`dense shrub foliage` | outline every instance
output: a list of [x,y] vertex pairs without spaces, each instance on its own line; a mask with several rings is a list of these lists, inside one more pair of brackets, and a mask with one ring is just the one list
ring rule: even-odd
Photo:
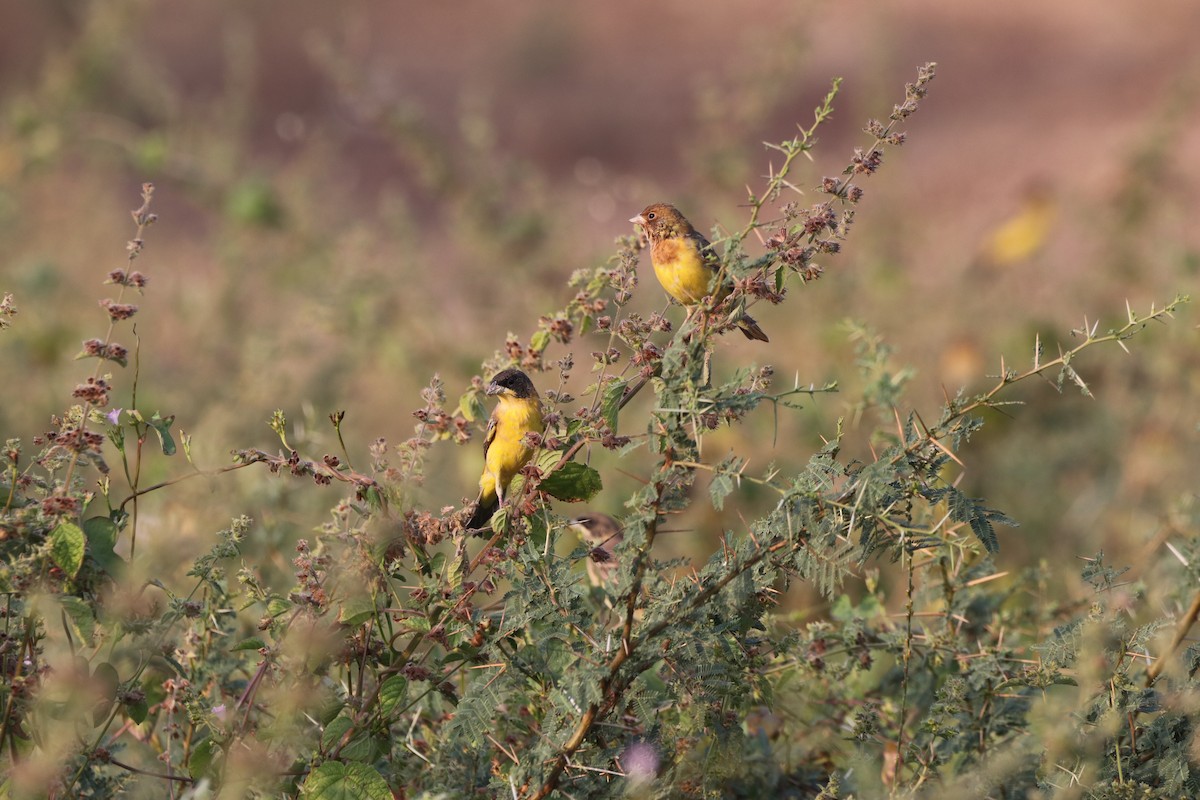
[[[890,348],[865,324],[852,329],[865,391],[851,402],[884,421],[869,435],[871,459],[846,456],[841,424],[797,471],[703,445],[720,429],[791,412],[836,385],[781,384],[771,367],[731,364],[724,335],[747,306],[807,299],[848,236],[867,181],[906,139],[900,127],[917,111],[935,74],[927,64],[885,121],[871,121],[842,175],[813,178],[800,168],[834,106],[836,83],[807,129],[772,147],[767,182],[748,197],[743,225],[713,236],[735,291],[678,322],[628,309],[633,295],[659,289],[637,277],[643,242],[626,237],[610,262],[571,274],[564,307],[542,317],[528,340],[512,336],[481,372],[520,365],[542,389],[549,424],[533,461],[514,482],[490,540],[465,532],[463,508],[423,509],[413,499],[433,449],[468,441],[488,411],[481,378],[453,400],[436,377],[423,392],[413,435],[398,445],[353,443],[337,454],[304,451],[282,411],[270,418],[280,447],[242,447],[220,471],[175,468],[175,477],[152,483],[141,477],[149,461],[190,459],[192,442],[167,414],[140,403],[139,352],[154,336],[131,325],[155,272],[142,259],[155,217],[153,186],[145,187],[125,265],[108,273],[103,336],[85,342],[80,356],[91,369],[49,431],[28,444],[8,439],[1,488],[0,748],[7,796],[107,796],[514,797],[1181,797],[1200,794],[1194,752],[1199,652],[1185,643],[1200,606],[1198,506],[1186,497],[1170,513],[1177,532],[1175,578],[1152,595],[1097,552],[1075,564],[1018,564],[1002,557],[1005,530],[1019,519],[960,489],[958,480],[987,412],[1009,404],[1012,386],[1042,376],[1061,390],[1092,391],[1075,362],[1085,350],[1122,347],[1152,321],[1165,321],[1186,298],[1125,315],[1108,329],[1086,320],[1069,345],[1051,349],[1036,337],[1024,358],[1003,362],[990,390],[953,395],[933,414],[905,405],[907,371],[893,367]],[[207,553],[196,554],[186,580],[145,574],[139,563],[140,502],[190,479],[263,468],[307,491],[342,490],[330,514],[288,555],[295,581],[280,586],[244,555],[257,523],[235,509]],[[636,476],[640,487],[621,500],[623,539],[611,555],[579,543],[564,522],[605,490],[608,463]],[[683,511],[697,504],[747,511],[704,561],[663,557],[656,545]],[[780,612],[778,598],[803,584],[827,599],[827,614]],[[1066,602],[1046,586],[1080,570],[1091,594]],[[589,581],[586,561],[612,557],[616,569]],[[6,296],[0,321],[19,326],[19,301]],[[564,388],[583,372],[588,387],[575,398]],[[355,464],[349,452],[367,449],[370,463]],[[329,416],[340,443],[344,416]],[[474,446],[454,457],[478,459]]]

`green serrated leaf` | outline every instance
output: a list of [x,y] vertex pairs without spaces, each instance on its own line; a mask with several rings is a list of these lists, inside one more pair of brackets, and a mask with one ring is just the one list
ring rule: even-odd
[[396,709],[407,697],[407,679],[402,675],[392,675],[384,681],[380,688],[379,695],[380,710],[386,716]]
[[568,462],[559,469],[543,478],[539,488],[558,499],[570,502],[591,500],[603,487],[601,476],[595,469],[576,462]]
[[539,353],[544,351],[550,343],[550,332],[546,330],[539,330],[531,336],[529,348],[531,351]]
[[79,526],[69,522],[59,524],[51,533],[48,540],[50,558],[67,576],[73,579],[78,572],[82,564],[86,547],[86,538],[84,532]]
[[447,573],[446,579],[449,586],[457,590],[461,585],[464,572],[465,562],[464,558],[455,558],[451,560]]
[[290,610],[294,606],[291,602],[284,598],[279,596],[272,596],[267,603],[267,609],[268,615],[274,618],[278,617]]
[[301,796],[315,800],[392,800],[393,796],[386,782],[379,772],[369,765],[361,763],[345,763],[333,761],[327,761],[309,773],[300,788]]
[[621,400],[624,395],[627,381],[619,381],[612,384],[605,390],[600,407],[601,415],[606,421],[610,429],[615,433],[618,428],[618,414]]
[[168,456],[173,455],[176,451],[176,445],[174,440],[170,433],[169,429],[175,420],[175,416],[171,415],[165,418],[161,417],[157,411],[147,423],[156,431],[160,442],[163,454]]
[[[558,464],[562,457],[562,453],[554,450],[539,450],[534,464],[543,472],[547,472]],[[511,487],[514,484],[510,484],[510,488],[506,496],[515,496],[514,491]]]
[[353,724],[352,720],[346,716],[338,716],[326,725],[321,737],[321,746],[323,751],[328,751],[333,749],[341,740],[347,731],[350,730]]

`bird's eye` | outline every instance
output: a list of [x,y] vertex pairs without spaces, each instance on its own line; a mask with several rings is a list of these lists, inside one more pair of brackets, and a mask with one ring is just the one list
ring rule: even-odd
[[654,220],[657,216],[655,212],[651,212],[647,214],[647,219],[650,220]]

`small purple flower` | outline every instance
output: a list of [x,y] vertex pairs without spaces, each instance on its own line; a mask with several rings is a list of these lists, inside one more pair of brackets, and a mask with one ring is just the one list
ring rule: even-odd
[[121,413],[124,410],[119,408],[115,408],[105,415],[105,416],[109,423],[113,425],[118,425]]

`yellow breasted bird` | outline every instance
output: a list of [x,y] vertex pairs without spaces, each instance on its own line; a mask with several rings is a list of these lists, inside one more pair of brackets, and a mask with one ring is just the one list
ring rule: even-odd
[[1027,261],[1043,248],[1052,235],[1057,219],[1058,208],[1056,199],[1045,183],[1037,182],[1026,188],[1018,212],[993,229],[982,242],[977,265],[985,271],[994,272]]
[[615,580],[618,563],[614,548],[624,540],[621,525],[611,516],[598,512],[590,512],[570,520],[569,526],[577,533],[584,544],[592,549],[585,567],[592,586],[611,585]]
[[479,481],[480,490],[475,510],[466,528],[478,530],[486,528],[493,514],[501,503],[512,479],[530,460],[534,450],[525,441],[526,434],[531,432],[542,433],[545,428],[538,392],[527,375],[519,369],[509,368],[497,374],[485,390],[486,394],[497,398],[497,404],[490,417],[484,441],[484,469]]
[[[720,271],[719,260],[710,243],[673,205],[657,203],[649,206],[629,221],[642,227],[649,239],[651,260],[657,279],[671,298],[688,308],[688,317],[705,296],[713,295],[718,303],[727,296],[732,288],[732,281],[727,279],[719,286],[714,285]],[[734,322],[747,338],[767,342],[768,337],[750,316],[744,314]]]

